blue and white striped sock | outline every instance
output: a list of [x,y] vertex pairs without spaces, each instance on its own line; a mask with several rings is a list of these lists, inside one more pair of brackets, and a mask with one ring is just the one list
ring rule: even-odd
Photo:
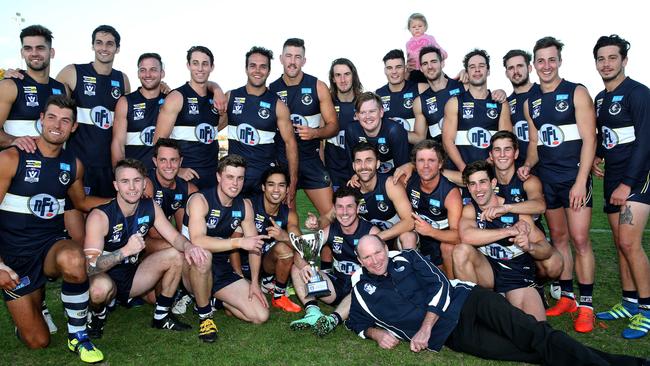
[[61,298],[67,317],[67,325],[69,336],[71,336],[80,331],[86,331],[87,316],[89,300],[89,282],[87,281],[79,284],[63,281],[61,287]]

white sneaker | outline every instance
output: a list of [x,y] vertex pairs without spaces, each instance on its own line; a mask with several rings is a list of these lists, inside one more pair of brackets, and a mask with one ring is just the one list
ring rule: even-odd
[[551,297],[556,300],[559,300],[561,296],[561,288],[560,286],[555,284],[551,284],[549,287],[549,292]]
[[177,301],[175,303],[172,308],[172,313],[177,315],[184,314],[186,313],[188,305],[192,303],[192,299],[190,295],[186,294]]
[[273,293],[275,287],[274,276],[268,276],[270,277],[265,277],[261,279],[260,287],[262,292],[266,294],[270,294]]
[[54,334],[59,330],[53,321],[52,317],[45,303],[43,303],[42,306],[42,313],[45,321],[48,327],[50,334]]

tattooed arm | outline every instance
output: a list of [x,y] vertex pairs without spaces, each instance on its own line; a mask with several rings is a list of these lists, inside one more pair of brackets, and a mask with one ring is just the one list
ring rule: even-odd
[[125,246],[117,250],[103,254],[104,244],[104,238],[108,232],[108,218],[102,210],[94,209],[88,216],[86,223],[86,234],[84,246],[84,250],[87,262],[87,271],[90,276],[96,274],[105,272],[123,261],[128,257],[137,254],[144,249],[144,238],[138,233],[132,235]]

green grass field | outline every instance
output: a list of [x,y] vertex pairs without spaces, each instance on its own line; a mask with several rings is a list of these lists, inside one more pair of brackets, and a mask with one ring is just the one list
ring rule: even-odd
[[[177,364],[198,365],[208,364],[225,365],[301,365],[394,365],[505,365],[509,363],[491,362],[443,349],[441,353],[426,352],[417,354],[412,353],[404,342],[395,349],[388,351],[380,349],[374,341],[364,341],[343,327],[322,339],[306,331],[296,333],[288,328],[289,322],[303,315],[291,315],[272,308],[269,322],[258,326],[247,324],[218,312],[215,319],[220,329],[220,337],[216,344],[204,344],[197,339],[198,318],[190,311],[182,318],[195,328],[190,332],[176,333],[154,330],[149,327],[153,310],[151,304],[132,309],[119,308],[109,316],[103,338],[94,343],[105,353],[106,364],[119,365],[173,365]],[[30,352],[14,337],[14,328],[5,306],[0,306],[0,365],[47,365],[82,364],[76,356],[67,352],[65,341],[65,322],[59,298],[60,282],[48,283],[48,304],[60,331],[52,337],[50,348]],[[594,195],[595,199],[591,238],[596,252],[596,283],[594,295],[595,310],[602,310],[619,301],[620,295],[616,254],[605,216],[602,212],[602,184],[597,180]],[[568,316],[550,319],[554,327],[565,331],[582,342],[596,348],[611,352],[650,357],[650,337],[633,341],[627,341],[619,337],[626,321],[608,322],[606,329],[599,326],[590,334],[578,334],[572,330],[572,323]],[[303,220],[308,210],[313,210],[304,195],[299,195],[299,211]],[[650,235],[646,232],[644,242],[647,251]],[[323,311],[331,311],[329,307],[323,306]]]

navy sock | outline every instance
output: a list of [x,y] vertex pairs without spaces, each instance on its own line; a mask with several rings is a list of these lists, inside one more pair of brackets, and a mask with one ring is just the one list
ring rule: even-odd
[[277,299],[286,294],[286,283],[283,283],[276,280],[273,295],[273,297]]
[[161,294],[157,298],[156,305],[154,313],[154,319],[159,320],[165,318],[168,314],[171,307],[173,303],[173,298],[165,296]]
[[559,281],[561,290],[561,296],[567,297],[573,299],[575,299],[575,295],[573,291],[573,279],[568,279],[570,280],[561,280]]
[[592,297],[593,291],[593,283],[589,284],[583,284],[579,283],[579,289],[580,293],[579,302],[579,306],[581,306],[588,307],[593,309]]
[[622,298],[624,302],[635,303],[635,304],[639,302],[638,297],[638,292],[636,291],[627,291],[623,290],[622,293]]
[[341,324],[343,321],[342,317],[337,312],[333,312],[331,315],[336,319],[336,325]]
[[209,302],[208,305],[202,307],[198,307],[197,305],[197,309],[199,316],[200,320],[203,320],[212,316],[212,307]]

